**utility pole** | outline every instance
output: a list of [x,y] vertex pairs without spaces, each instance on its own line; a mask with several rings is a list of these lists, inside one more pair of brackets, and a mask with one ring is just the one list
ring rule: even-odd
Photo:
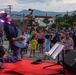
[[8,5],[8,10],[9,8],[10,13],[9,13],[11,17],[11,13],[12,5]]

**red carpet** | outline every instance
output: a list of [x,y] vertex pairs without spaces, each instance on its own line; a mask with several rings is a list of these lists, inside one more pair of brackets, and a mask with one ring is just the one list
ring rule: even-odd
[[[44,66],[52,65],[54,63],[50,62],[43,62],[40,64],[32,64],[30,63],[34,60],[22,59],[23,60],[15,63],[3,63],[4,69],[0,70],[0,75],[48,75],[49,74],[59,72],[57,71],[62,69],[62,66],[58,65],[57,65],[43,69]],[[65,73],[67,74],[65,75],[75,75],[75,74],[71,72],[70,73],[67,69]],[[59,75],[64,75],[62,74],[56,74]]]

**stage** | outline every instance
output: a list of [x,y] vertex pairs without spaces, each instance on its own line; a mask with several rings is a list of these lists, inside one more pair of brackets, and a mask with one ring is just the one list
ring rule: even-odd
[[[45,66],[56,64],[54,62],[50,62],[42,61],[42,63],[38,64],[32,64],[30,63],[34,61],[35,60],[25,59],[25,58],[21,60],[23,61],[19,61],[15,63],[3,63],[4,69],[0,69],[0,75],[50,75],[51,73],[55,73],[64,68],[60,65],[56,65],[49,67],[48,67],[44,69],[42,68]],[[76,75],[74,73],[66,69],[65,72],[66,75]],[[59,75],[64,75],[62,74],[56,74]]]

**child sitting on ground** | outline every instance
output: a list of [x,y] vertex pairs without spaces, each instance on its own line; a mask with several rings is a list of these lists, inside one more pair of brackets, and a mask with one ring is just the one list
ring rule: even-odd
[[35,57],[35,52],[37,45],[37,41],[35,37],[36,36],[33,36],[30,42],[30,58],[33,52],[33,56]]

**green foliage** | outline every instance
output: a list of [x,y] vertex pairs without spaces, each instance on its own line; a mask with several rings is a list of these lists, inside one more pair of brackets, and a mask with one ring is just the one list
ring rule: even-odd
[[19,25],[19,23],[17,19],[14,20],[14,25],[18,27]]
[[58,22],[64,22],[65,21],[64,17],[60,14],[58,14],[55,16],[55,20],[56,24]]
[[32,25],[30,30],[34,30],[34,27]]
[[58,28],[62,29],[64,26],[66,28],[71,27],[72,28],[71,24],[67,23],[63,23],[58,25],[60,26],[56,26],[55,22],[54,24],[52,24],[51,28]]
[[[59,14],[57,16],[56,14],[55,21],[57,23],[58,21],[59,25],[57,28],[61,28],[66,27],[64,28],[72,27],[73,22],[76,22],[76,15],[68,15],[68,17],[66,17],[66,14],[63,16]],[[52,27],[56,27],[55,24],[53,25],[52,26]]]
[[47,24],[50,22],[49,18],[46,18],[46,16],[43,20],[44,23]]
[[71,24],[67,23],[63,23],[61,26],[60,24],[61,28],[66,27],[64,28],[72,27]]
[[56,28],[56,24],[55,23],[51,25],[51,28]]
[[31,16],[29,22],[28,26],[32,26],[32,24],[35,20],[35,17]]
[[65,20],[61,15],[59,18],[58,16],[55,20],[55,22],[64,22]]
[[47,27],[41,26],[39,26],[38,29],[41,29],[39,30],[44,29]]

